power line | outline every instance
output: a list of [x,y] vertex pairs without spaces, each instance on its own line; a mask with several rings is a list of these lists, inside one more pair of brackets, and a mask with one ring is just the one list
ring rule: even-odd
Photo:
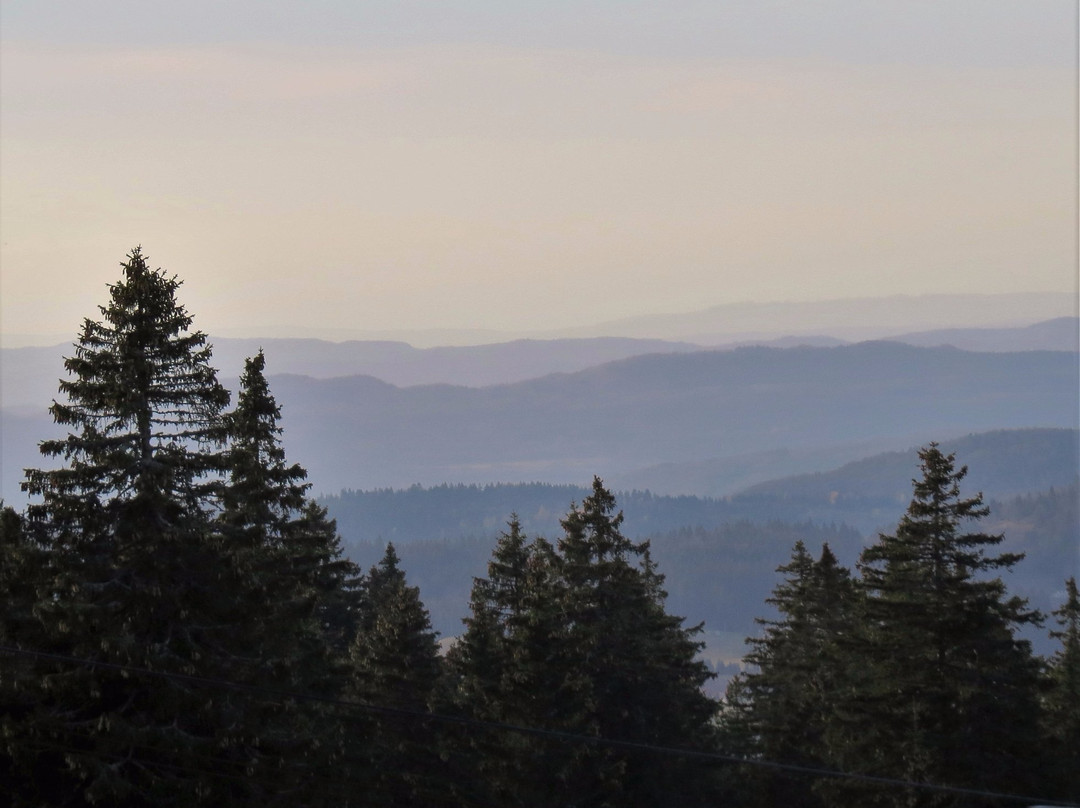
[[584,735],[567,731],[553,730],[384,705],[380,705],[233,682],[217,678],[148,669],[136,666],[0,645],[0,653],[174,680],[200,685],[256,694],[282,700],[301,700],[383,715],[467,726],[588,745],[769,769],[811,776],[836,778],[876,785],[898,787],[958,796],[976,797],[1067,808],[1080,808],[1080,804],[1041,797],[946,785],[751,758],[721,753],[664,746],[654,744]]

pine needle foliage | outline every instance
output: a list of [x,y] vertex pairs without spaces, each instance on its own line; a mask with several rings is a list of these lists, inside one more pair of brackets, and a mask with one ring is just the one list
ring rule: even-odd
[[[711,745],[716,704],[701,691],[711,672],[695,657],[702,646],[696,637],[701,627],[684,628],[682,619],[665,613],[663,582],[646,545],[630,541],[622,532],[614,496],[595,478],[591,494],[566,514],[556,546],[540,538],[527,541],[514,518],[497,544],[488,569],[489,577],[475,581],[466,632],[450,656],[451,679],[456,683],[459,709],[480,717],[603,738],[702,749]],[[708,776],[690,764],[604,748],[562,744],[549,740],[487,736],[468,748],[486,755],[479,777],[490,801],[508,805],[535,806],[550,804],[602,806],[658,805],[666,801],[685,805],[708,804]]]
[[[217,379],[206,338],[176,297],[181,282],[154,268],[138,247],[129,254],[97,320],[86,319],[51,414],[69,434],[41,444],[41,452],[55,467],[27,470],[24,488],[31,496],[19,551],[36,553],[31,623],[22,622],[15,640],[30,650],[52,652],[102,665],[38,661],[18,683],[29,707],[4,726],[2,754],[16,804],[145,806],[234,805],[309,805],[317,801],[283,753],[304,729],[292,704],[234,689],[212,691],[175,677],[198,676],[251,687],[296,682],[297,648],[269,642],[268,616],[284,617],[286,610],[261,611],[274,587],[289,579],[284,556],[270,534],[289,522],[284,510],[259,524],[267,503],[241,481],[259,478],[292,508],[296,467],[271,480],[281,464],[274,452],[274,411],[256,417],[263,431],[229,451],[230,432],[245,416],[225,417],[229,395]],[[244,466],[244,452],[262,441],[265,473]],[[275,625],[278,636],[294,641],[302,635],[295,621]],[[251,386],[244,402],[265,405],[273,400]],[[176,675],[168,678],[138,674],[136,669]],[[261,516],[234,518],[240,511]]]
[[1060,646],[1048,663],[1048,688],[1044,697],[1044,734],[1049,764],[1048,780],[1054,784],[1057,798],[1080,801],[1080,769],[1077,765],[1077,754],[1080,749],[1080,597],[1075,577],[1070,577],[1066,582],[1064,603],[1052,613],[1058,628],[1050,631],[1050,637],[1060,640]]
[[[913,499],[893,534],[884,534],[863,552],[859,565],[866,606],[860,640],[856,645],[860,663],[870,673],[851,705],[852,743],[843,762],[848,769],[924,782],[1006,792],[1032,786],[1030,753],[1037,745],[1036,663],[1029,642],[1017,636],[1021,626],[1040,623],[1042,617],[1020,598],[1009,595],[999,573],[1022,560],[1022,554],[990,554],[1003,537],[970,530],[988,512],[981,495],[963,497],[959,488],[968,470],[933,443],[919,452],[921,477],[913,481]],[[873,798],[884,805],[954,805],[957,798],[895,788]]]
[[388,544],[382,560],[369,571],[361,586],[362,596],[356,635],[350,651],[348,697],[365,704],[405,711],[409,714],[377,713],[354,723],[348,748],[354,779],[368,783],[368,799],[377,805],[400,806],[439,804],[445,796],[445,774],[439,754],[439,740],[434,723],[418,719],[432,708],[442,667],[436,636],[416,587],[409,586],[393,544]]
[[[776,570],[784,577],[767,601],[778,611],[778,619],[759,619],[763,635],[748,639],[750,650],[743,661],[752,667],[729,685],[724,719],[728,742],[732,747],[759,759],[793,765],[828,768],[834,763],[835,717],[847,695],[852,672],[846,647],[859,615],[859,594],[848,570],[840,565],[826,543],[816,561],[801,542],[795,544],[789,562]],[[804,775],[749,768],[747,775],[753,782],[753,803],[763,805],[819,806],[820,798],[813,793],[813,780]]]

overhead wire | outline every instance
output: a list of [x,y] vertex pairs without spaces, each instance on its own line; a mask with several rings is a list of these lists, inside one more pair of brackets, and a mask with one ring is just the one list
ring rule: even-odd
[[1080,803],[1037,796],[1015,794],[831,769],[735,755],[595,736],[406,708],[348,700],[338,698],[233,682],[217,678],[150,669],[132,665],[88,659],[0,644],[0,653],[143,675],[261,695],[283,700],[296,699],[376,714],[474,727],[588,745],[768,769],[817,777],[825,777],[958,796],[974,797],[1065,808],[1080,808]]

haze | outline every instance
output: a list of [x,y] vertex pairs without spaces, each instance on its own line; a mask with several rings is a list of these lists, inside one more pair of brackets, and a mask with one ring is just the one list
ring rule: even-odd
[[522,332],[747,301],[796,301],[901,294],[1051,292],[1076,294],[1076,5],[1066,0],[903,2],[462,3],[190,2],[167,7],[133,2],[35,3],[5,2],[0,70],[2,331],[6,334],[72,334],[83,317],[93,316],[125,253],[136,244],[186,283],[181,297],[204,331],[235,335],[349,329],[472,328]]

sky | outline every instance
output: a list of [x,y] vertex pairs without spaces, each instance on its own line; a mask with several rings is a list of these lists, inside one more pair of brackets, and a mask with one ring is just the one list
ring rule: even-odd
[[181,301],[210,334],[261,335],[273,330],[549,329],[747,301],[797,301],[899,294],[1073,292],[1077,285],[1077,8],[1074,0],[815,0],[456,2],[187,0],[177,3],[2,0],[0,18],[0,334],[70,334],[104,302],[126,253],[138,243],[153,263],[182,278]]

